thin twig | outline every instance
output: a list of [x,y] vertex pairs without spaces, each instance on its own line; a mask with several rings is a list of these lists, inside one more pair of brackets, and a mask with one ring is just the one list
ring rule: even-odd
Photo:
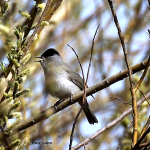
[[78,56],[75,50],[68,44],[67,44],[74,52],[78,60],[82,73],[83,78],[84,90],[83,88],[84,92],[83,99],[83,104],[85,102],[86,96],[86,86],[84,74],[82,66]]
[[[150,149],[149,145],[146,145],[143,150],[149,150]],[[149,147],[149,148],[148,149],[148,147]]]
[[75,50],[68,44],[67,44],[74,52],[78,60],[82,73],[84,86],[84,90],[83,101],[81,102],[83,102],[79,111],[77,114],[77,115],[73,124],[73,125],[70,138],[69,150],[71,150],[73,138],[73,135],[76,123],[79,116],[84,106],[86,98],[86,87],[84,74],[82,66],[79,58]]
[[83,80],[84,84],[84,89],[83,102],[79,111],[76,117],[73,125],[71,134],[70,139],[69,150],[71,150],[73,138],[73,134],[75,127],[75,125],[80,114],[84,106],[86,99],[86,94],[87,82],[90,68],[91,64],[93,49],[94,45],[94,41],[97,31],[99,27],[99,25],[96,30],[93,38],[91,50],[91,54],[88,68],[86,82],[85,81],[83,69],[78,56],[74,49],[69,45],[67,44],[74,52],[77,58],[80,65],[80,67],[82,71]]
[[120,141],[118,146],[117,146],[116,150],[119,150],[122,145],[124,140],[127,135],[128,135],[129,131],[133,125],[133,120],[129,125],[123,137]]
[[134,90],[135,90],[136,93],[137,90],[140,86],[143,80],[147,73],[148,69],[150,65],[150,56],[149,54],[148,62],[146,67],[138,83],[137,84],[137,85]]
[[74,47],[72,47],[68,44],[67,44],[74,52],[78,60],[82,73],[83,81],[85,81],[85,79],[83,69],[79,58],[76,52],[73,48]]
[[93,52],[94,42],[98,29],[100,25],[99,24],[96,30],[92,41],[91,54],[88,68],[86,82],[86,86],[87,84],[89,73],[90,68],[91,64],[92,56]]
[[146,100],[149,106],[150,106],[150,102],[148,100],[145,96],[145,95],[139,88],[138,86],[137,88],[137,86],[132,80],[133,83],[139,91],[143,96]]
[[145,133],[148,128],[150,124],[150,115],[146,123],[143,128],[139,139],[141,138],[144,133]]
[[143,143],[138,147],[141,148],[142,148],[150,145],[150,142],[146,142],[148,143]]
[[133,118],[133,133],[132,142],[133,146],[136,144],[138,136],[138,121],[137,106],[135,91],[133,86],[132,79],[132,73],[131,68],[129,64],[127,53],[126,48],[124,42],[124,38],[121,32],[121,29],[118,21],[117,16],[114,10],[112,1],[110,0],[108,0],[109,6],[110,4],[111,11],[113,15],[115,24],[117,28],[119,37],[120,39],[123,50],[123,51],[125,58],[126,65],[128,70],[130,84],[131,90],[130,88],[131,92],[132,101],[133,113],[134,117]]
[[110,96],[110,98],[112,98],[117,100],[125,104],[131,105],[133,105],[129,103],[120,99],[119,98]]
[[[84,139],[82,135],[80,134],[82,138],[83,142],[84,140]],[[84,149],[85,150],[85,144],[83,145]]]
[[77,123],[77,120],[83,108],[83,104],[80,108],[80,109],[77,114],[75,119],[73,125],[70,137],[69,150],[71,150],[72,147],[73,135],[76,123]]

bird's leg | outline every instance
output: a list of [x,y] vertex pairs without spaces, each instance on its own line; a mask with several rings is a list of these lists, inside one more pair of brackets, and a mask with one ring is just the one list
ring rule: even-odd
[[65,99],[60,99],[57,101],[56,102],[54,105],[54,106],[57,111],[57,106]]
[[[54,106],[57,111],[57,106],[66,99],[60,99],[57,101],[56,102],[54,105]],[[69,99],[70,97],[70,102],[73,102],[72,96],[74,95],[72,94],[70,94]]]
[[73,98],[72,100],[73,94],[70,94],[70,101],[73,102]]

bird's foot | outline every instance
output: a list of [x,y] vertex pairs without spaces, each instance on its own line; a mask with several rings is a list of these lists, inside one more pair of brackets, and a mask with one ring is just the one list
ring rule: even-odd
[[72,100],[73,94],[71,94],[70,97],[70,102],[73,102],[73,98]]
[[54,106],[57,111],[57,106],[65,99],[59,99],[54,105]]

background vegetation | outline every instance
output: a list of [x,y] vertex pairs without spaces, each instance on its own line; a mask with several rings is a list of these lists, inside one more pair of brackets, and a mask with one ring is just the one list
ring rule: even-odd
[[[79,109],[79,105],[75,104],[63,110],[47,119],[36,124],[12,136],[11,131],[21,122],[35,115],[49,107],[55,103],[56,99],[50,96],[47,100],[44,96],[44,82],[43,71],[39,63],[36,63],[34,57],[40,56],[46,49],[52,47],[58,50],[61,54],[65,62],[69,64],[75,71],[82,74],[76,57],[71,49],[67,45],[71,45],[76,51],[83,66],[86,75],[92,41],[96,28],[100,24],[96,37],[93,52],[93,56],[90,74],[88,80],[88,85],[92,86],[109,77],[127,68],[124,60],[124,56],[116,27],[113,18],[108,1],[80,0],[73,1],[69,0],[62,1],[56,0],[51,1],[47,11],[43,16],[43,23],[39,22],[41,16],[44,9],[44,3],[48,1],[38,0],[34,1],[26,0],[12,0],[8,1],[0,0],[0,59],[1,63],[0,96],[1,101],[0,108],[0,133],[1,143],[1,148],[10,149],[13,147],[20,149],[24,147],[27,149],[53,149],[57,150],[64,149],[68,149],[70,135],[74,119]],[[130,67],[147,59],[150,53],[148,29],[149,29],[150,14],[148,1],[137,0],[135,1],[128,1],[114,0],[113,4],[124,39],[128,55]],[[89,125],[83,112],[79,117],[75,128],[73,146],[81,142],[85,139],[93,134],[98,130],[104,127],[122,114],[126,110],[130,108],[131,106],[122,102],[132,103],[129,80],[130,79],[126,78],[95,94],[95,99],[89,98],[88,100],[92,109],[100,122],[96,125]],[[90,142],[85,147],[90,150],[103,149],[115,149],[118,145],[120,149],[131,149],[133,133],[132,122],[134,114],[130,114],[113,127],[108,129]],[[138,111],[138,133],[140,134],[149,116],[149,103],[145,101]],[[148,71],[139,89],[145,94],[149,93],[150,86],[150,74]],[[134,74],[132,78],[135,84],[137,84],[143,72],[139,71],[138,73]],[[36,29],[32,26],[37,22],[41,31],[38,31],[32,39],[30,37]],[[144,96],[137,90],[136,95],[137,101]],[[144,140],[140,144],[149,142],[150,135],[146,135]],[[38,144],[35,142],[52,142],[52,144]],[[122,101],[119,101],[114,98],[115,97]],[[150,125],[147,122],[147,127]],[[84,149],[82,146],[80,149]]]

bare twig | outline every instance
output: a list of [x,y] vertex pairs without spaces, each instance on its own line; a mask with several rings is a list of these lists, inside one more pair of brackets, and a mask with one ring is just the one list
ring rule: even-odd
[[[85,150],[85,144],[83,145],[84,149]],[[81,135],[82,136],[82,140],[84,140],[83,136]]]
[[[81,147],[85,144],[87,144],[94,139],[104,132],[108,129],[109,129],[114,126],[118,123],[128,115],[131,113],[132,113],[132,108],[130,108],[123,113],[122,114],[122,115],[117,118],[107,125],[101,129],[100,129],[95,133],[91,136],[87,138],[82,142],[74,146],[72,149],[73,150],[79,149]],[[138,102],[137,105],[138,107],[142,105],[141,104],[145,101],[145,98],[141,98]],[[150,92],[146,94],[146,97],[149,98],[150,96]]]
[[114,19],[115,24],[117,28],[119,37],[120,39],[123,50],[123,51],[125,58],[126,65],[128,69],[129,78],[131,90],[132,103],[133,111],[133,116],[134,114],[133,121],[133,135],[132,140],[133,146],[136,144],[138,136],[138,121],[137,106],[135,91],[133,86],[132,79],[132,72],[131,67],[130,67],[128,58],[126,48],[124,42],[124,38],[121,32],[121,29],[118,21],[117,16],[114,10],[113,5],[111,0],[108,0],[108,2],[110,6]]
[[79,62],[81,70],[82,70],[82,73],[84,85],[84,91],[83,100],[83,104],[82,104],[80,109],[77,115],[73,124],[72,130],[70,138],[69,150],[71,150],[73,138],[73,134],[75,126],[75,125],[80,114],[84,106],[86,99],[86,92],[88,77],[91,64],[93,49],[94,45],[94,41],[97,31],[99,27],[99,25],[96,30],[93,38],[91,50],[91,54],[89,64],[87,74],[86,81],[85,83],[85,79],[83,69],[77,54],[73,48],[69,45],[67,44],[74,52]]
[[124,140],[127,135],[128,135],[129,131],[133,125],[133,120],[129,125],[123,137],[120,141],[118,146],[117,146],[116,150],[119,150],[122,145]]
[[143,80],[147,73],[148,69],[150,65],[150,56],[149,54],[148,62],[146,67],[138,83],[137,84],[137,85],[134,90],[135,90],[136,93],[137,90],[140,86]]
[[73,124],[72,130],[70,138],[69,150],[71,150],[72,146],[73,136],[74,131],[77,120],[83,108],[83,104],[80,108],[80,109],[77,114],[75,120]]
[[112,98],[117,100],[125,104],[131,105],[133,105],[129,103],[120,99],[119,98],[110,96],[110,98]]
[[100,25],[99,24],[96,30],[92,41],[91,54],[88,68],[86,82],[86,86],[87,84],[89,73],[90,68],[91,64],[92,56],[93,52],[94,42],[98,29]]
[[150,142],[146,143],[142,143],[139,147],[140,148],[142,148],[150,145]]
[[75,50],[68,44],[67,44],[74,52],[78,60],[82,73],[83,80],[84,86],[84,91],[83,102],[83,104],[86,98],[86,91],[85,93],[86,89],[86,86],[84,74],[82,66],[78,56]]
[[84,85],[84,89],[83,102],[79,111],[78,112],[74,122],[73,125],[70,137],[69,150],[71,150],[72,146],[73,136],[74,131],[77,120],[84,106],[85,101],[86,97],[86,85],[85,87],[86,83],[85,85],[85,79],[83,69],[79,58],[75,50],[68,44],[67,44],[74,52],[78,60],[82,73]]
[[145,94],[138,88],[140,87],[137,88],[137,85],[132,81],[135,86],[136,87],[146,100],[149,106],[150,106],[150,102],[148,100],[145,96]]
[[146,123],[143,128],[139,139],[141,138],[144,133],[145,133],[148,128],[150,124],[150,115]]

